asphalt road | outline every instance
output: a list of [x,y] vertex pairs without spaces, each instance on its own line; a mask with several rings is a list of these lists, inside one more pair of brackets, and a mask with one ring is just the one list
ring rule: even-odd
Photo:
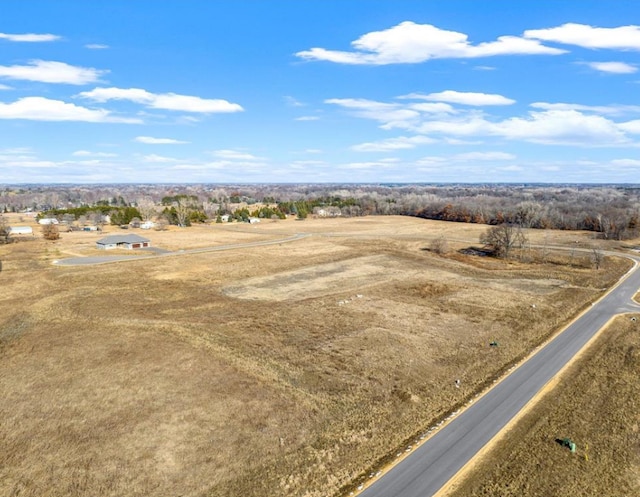
[[640,271],[634,270],[606,296],[595,304],[572,324],[529,359],[445,425],[410,454],[360,493],[360,497],[432,497],[468,462],[521,411],[526,404],[566,365],[609,320],[617,314],[628,312],[640,312],[640,305],[633,303],[632,298],[640,287]]

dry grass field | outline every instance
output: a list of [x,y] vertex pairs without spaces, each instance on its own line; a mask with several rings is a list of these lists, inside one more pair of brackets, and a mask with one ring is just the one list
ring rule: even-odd
[[[498,496],[502,497],[521,496],[558,497],[567,495],[612,497],[640,495],[640,383],[637,378],[640,367],[640,326],[627,316],[617,318],[613,323],[570,369],[555,388],[548,394],[502,439],[449,496],[454,497]],[[573,454],[555,440],[570,437],[577,445],[577,452]]]
[[[457,249],[475,245],[485,226],[442,223],[402,217],[367,217],[350,219],[265,222],[255,225],[213,225],[157,232],[138,231],[159,247],[180,250],[285,238],[301,231],[312,235],[290,243],[82,267],[56,267],[51,261],[75,255],[95,255],[94,241],[103,235],[82,232],[64,233],[59,241],[47,242],[39,237],[0,247],[0,392],[0,495],[31,496],[297,496],[318,497],[338,494],[412,437],[490,383],[599,295],[630,266],[626,261],[610,258],[598,272],[590,267],[587,254],[549,255],[544,262],[508,262],[457,253]],[[590,236],[580,233],[545,234],[544,243],[590,246]],[[426,250],[431,240],[443,236],[453,250],[443,258]]]

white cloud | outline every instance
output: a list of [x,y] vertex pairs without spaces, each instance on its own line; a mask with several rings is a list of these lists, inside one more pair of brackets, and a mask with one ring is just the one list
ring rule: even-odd
[[179,160],[174,158],[163,156],[162,156],[155,154],[150,154],[142,157],[142,161],[144,162],[153,163],[172,163],[177,161]]
[[541,112],[531,112],[527,118],[515,117],[490,126],[490,133],[512,139],[518,139],[538,143],[590,146],[606,146],[628,142],[628,139],[616,123],[601,116],[587,115],[574,110],[552,110]]
[[631,167],[640,167],[640,160],[636,159],[616,159],[611,161],[611,164],[616,166]]
[[83,150],[79,150],[72,153],[72,156],[85,157],[96,157],[105,158],[116,157],[119,155],[114,153],[100,152],[94,152]]
[[104,102],[112,100],[126,100],[144,105],[150,108],[200,113],[222,113],[239,112],[244,110],[239,104],[231,103],[226,100],[218,99],[205,99],[194,96],[181,95],[173,93],[155,94],[142,89],[132,88],[127,89],[113,88],[96,88],[90,91],[81,92],[78,96],[82,98],[86,98],[98,102]]
[[558,27],[535,30],[527,30],[524,34],[525,38],[531,38],[539,40],[548,41],[594,49],[640,50],[640,27],[633,25],[622,26],[614,28],[605,28],[595,27],[588,25],[572,23],[567,23]]
[[0,85],[0,90],[9,90],[13,88],[7,85],[1,84]]
[[91,109],[62,101],[49,99],[42,97],[24,97],[12,103],[4,103],[0,102],[0,119],[20,119],[46,121],[71,121],[96,122],[129,123],[141,123],[140,119],[130,118],[125,118],[114,116],[110,111],[103,109]]
[[566,53],[562,50],[542,45],[539,41],[511,36],[501,36],[497,40],[474,45],[469,42],[467,34],[441,29],[429,24],[417,24],[409,20],[386,30],[367,33],[351,43],[355,51],[338,51],[316,48],[296,53],[298,57],[308,60],[321,60],[345,64],[365,64],[380,65],[398,63],[420,63],[431,59],[452,58],[472,58],[502,55],[529,54],[547,54],[552,55]]
[[419,136],[407,137],[402,136],[383,140],[375,142],[362,143],[351,147],[352,150],[362,152],[389,152],[404,149],[412,149],[419,145],[433,143],[437,140],[424,136],[417,135]]
[[425,94],[415,93],[400,97],[398,98],[413,99],[420,99],[438,102],[443,102],[454,103],[472,106],[498,106],[514,104],[516,101],[498,94],[491,94],[472,92],[462,92],[451,90],[441,91],[443,92]]
[[638,71],[637,67],[634,65],[622,62],[589,62],[585,64],[595,70],[608,73],[621,74],[630,74],[634,73]]
[[229,160],[238,161],[236,160],[245,161],[260,161],[265,159],[253,155],[248,153],[235,150],[224,149],[222,150],[217,150],[212,152],[213,155],[219,158]]
[[325,103],[334,104],[353,111],[355,115],[369,119],[373,119],[385,123],[385,127],[393,127],[397,124],[404,126],[406,121],[414,121],[421,115],[417,111],[408,109],[399,104],[384,103],[365,99],[339,99],[335,98],[326,100]]
[[94,44],[87,44],[86,43],[85,48],[95,50],[102,50],[111,48],[108,46],[110,45],[102,44],[98,44],[92,43]]
[[517,157],[512,154],[502,152],[494,151],[492,152],[475,152],[463,153],[453,156],[453,159],[459,161],[491,161],[512,160]]
[[291,96],[285,96],[284,99],[286,104],[292,107],[302,107],[306,105],[295,98]]
[[294,119],[297,121],[316,121],[320,119],[318,116],[301,116]]
[[0,66],[0,77],[22,80],[34,81],[48,83],[60,83],[76,85],[82,85],[98,81],[100,76],[108,71],[69,65],[63,62],[36,60],[31,60],[28,65]]
[[640,134],[640,120],[631,120],[633,121],[629,121],[622,123],[618,124],[619,128],[626,132],[634,134]]
[[563,103],[536,102],[531,104],[531,107],[544,109],[545,110],[572,110],[596,113],[610,115],[616,115],[628,113],[640,113],[640,106],[628,105],[588,106],[590,105]]
[[158,138],[146,136],[138,136],[133,140],[140,143],[149,144],[185,144],[189,142],[168,138]]
[[57,35],[49,34],[34,34],[30,33],[26,34],[12,34],[0,33],[0,39],[3,39],[14,42],[46,42],[55,41],[61,39],[61,37]]

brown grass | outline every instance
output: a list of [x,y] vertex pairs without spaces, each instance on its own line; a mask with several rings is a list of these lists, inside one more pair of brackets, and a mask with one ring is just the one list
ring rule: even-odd
[[[198,496],[326,496],[338,492],[403,442],[488,383],[596,297],[629,265],[609,258],[605,269],[594,271],[555,256],[547,263],[521,263],[458,255],[443,258],[422,250],[444,231],[461,246],[475,244],[482,227],[454,225],[401,217],[295,221],[145,232],[155,245],[173,249],[281,238],[303,230],[314,235],[294,243],[90,267],[55,267],[49,263],[69,252],[91,251],[97,234],[63,233],[60,242],[37,240],[0,247],[4,270],[0,274],[0,419],[0,494],[26,496],[109,495]],[[498,349],[487,346],[492,339],[501,342]],[[462,388],[454,388],[453,379],[462,378]]]
[[[497,496],[543,496],[548,497],[572,495],[597,496],[607,497],[640,495],[640,410],[638,405],[640,386],[637,375],[640,367],[640,329],[637,322],[626,316],[618,318],[568,371],[557,386],[542,399],[488,454],[460,484],[456,490],[447,495],[454,497]],[[555,441],[569,436],[578,446],[575,455]]]

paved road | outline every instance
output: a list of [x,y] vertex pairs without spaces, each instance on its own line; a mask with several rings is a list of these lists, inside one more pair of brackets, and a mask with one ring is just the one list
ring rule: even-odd
[[311,236],[308,234],[300,233],[281,239],[251,242],[223,245],[194,249],[182,250],[173,252],[156,250],[149,250],[146,252],[156,252],[153,255],[149,254],[129,256],[121,255],[68,258],[54,261],[53,264],[67,266],[92,265],[146,259],[158,257],[177,256],[188,254],[194,254],[239,249],[262,246],[283,244]]
[[359,497],[432,497],[527,404],[538,391],[562,369],[614,315],[626,312],[640,312],[640,306],[631,300],[640,287],[640,272],[635,269],[608,295],[595,304],[569,327],[469,407],[415,449],[413,453],[396,465],[361,493]]

